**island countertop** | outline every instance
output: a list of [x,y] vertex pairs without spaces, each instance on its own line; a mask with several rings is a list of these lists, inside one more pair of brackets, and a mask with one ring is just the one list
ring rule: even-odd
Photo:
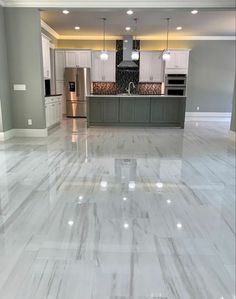
[[87,96],[87,121],[88,127],[93,126],[141,126],[145,127],[149,126],[158,127],[175,127],[184,128],[186,100],[186,96],[170,95],[157,95],[118,94],[114,95],[93,95]]
[[155,95],[149,94],[151,95],[143,94],[116,94],[106,95],[108,94],[104,95],[100,94],[96,95],[97,94],[90,94],[92,95],[87,95],[87,97],[118,97],[118,98],[125,97],[144,97],[151,98],[149,97],[156,98],[154,97],[161,98],[166,98],[164,97],[170,98],[168,97],[173,98],[173,97],[176,98],[186,98],[186,96],[176,95],[167,95],[163,94],[159,95]]

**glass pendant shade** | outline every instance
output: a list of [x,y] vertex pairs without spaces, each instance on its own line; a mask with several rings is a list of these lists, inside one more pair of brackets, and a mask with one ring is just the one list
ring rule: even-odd
[[166,61],[170,60],[171,56],[170,51],[164,51],[162,57],[163,60]]
[[106,27],[106,18],[102,18],[103,24],[103,50],[102,50],[100,55],[100,59],[104,61],[108,60],[108,52],[106,50],[106,29],[105,31]]
[[108,60],[108,55],[107,51],[103,50],[102,52],[101,50],[100,59],[104,61],[107,60]]
[[132,60],[136,61],[139,60],[139,51],[137,50],[133,50],[132,53],[132,57],[131,55],[132,59]]

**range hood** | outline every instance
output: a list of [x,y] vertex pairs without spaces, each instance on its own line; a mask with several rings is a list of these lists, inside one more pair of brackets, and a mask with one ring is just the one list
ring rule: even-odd
[[123,58],[122,62],[118,65],[118,68],[138,68],[138,66],[133,60],[132,62],[132,58],[133,44],[133,37],[129,35],[130,36],[124,36],[123,39]]

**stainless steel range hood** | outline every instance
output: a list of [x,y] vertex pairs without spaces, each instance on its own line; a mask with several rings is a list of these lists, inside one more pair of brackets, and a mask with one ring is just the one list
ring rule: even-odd
[[133,60],[132,62],[132,58],[133,44],[133,37],[129,35],[130,36],[124,36],[123,39],[123,58],[122,62],[118,65],[118,68],[138,68],[138,66]]

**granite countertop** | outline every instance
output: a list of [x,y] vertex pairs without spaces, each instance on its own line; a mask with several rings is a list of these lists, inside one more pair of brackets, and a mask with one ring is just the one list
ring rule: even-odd
[[45,95],[45,98],[50,97],[61,96],[63,94],[53,94],[49,95]]
[[156,98],[165,97],[171,97],[171,98],[175,97],[186,98],[186,94],[185,96],[175,95],[149,95],[133,94],[129,95],[127,94],[123,94],[107,95],[98,95],[93,94],[86,96],[89,97],[158,97]]

